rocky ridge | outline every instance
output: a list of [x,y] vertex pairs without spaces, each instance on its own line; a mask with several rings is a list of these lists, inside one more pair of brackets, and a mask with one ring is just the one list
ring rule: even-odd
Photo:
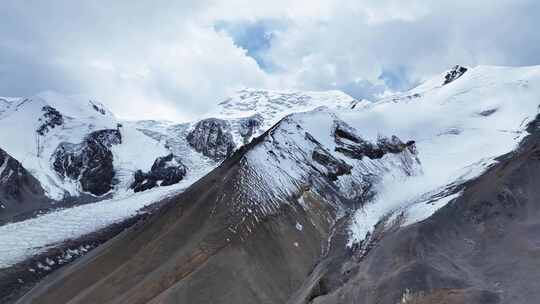
[[140,170],[136,171],[134,177],[134,181],[130,187],[136,192],[144,191],[159,186],[167,186],[175,184],[181,181],[186,174],[187,169],[178,157],[175,157],[172,153],[166,156],[157,158],[152,166],[150,171],[145,173]]
[[113,187],[114,172],[113,161],[113,155],[110,149],[113,145],[117,145],[122,143],[122,137],[119,129],[113,130],[107,129],[93,132],[88,135],[81,144],[61,143],[53,153],[51,161],[54,169],[62,178],[67,179],[67,178],[80,183],[82,191],[88,192],[94,195],[103,195],[109,192]]
[[45,202],[44,195],[44,191],[37,180],[17,161],[0,148],[0,214],[4,214],[6,216],[12,214],[11,210],[17,208],[27,211],[37,204]]

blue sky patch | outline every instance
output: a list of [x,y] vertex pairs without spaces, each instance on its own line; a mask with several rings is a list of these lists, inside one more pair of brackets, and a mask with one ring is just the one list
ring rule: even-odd
[[405,91],[410,89],[415,86],[417,82],[410,79],[410,74],[408,70],[403,66],[399,66],[394,68],[383,68],[379,79],[383,81],[387,87],[394,91]]
[[229,35],[237,46],[246,50],[248,55],[256,61],[260,68],[268,72],[275,71],[275,65],[266,58],[265,57],[265,53],[270,47],[276,31],[285,30],[285,24],[275,20],[258,20],[254,21],[238,22],[234,23],[223,21],[219,21],[215,23],[214,28],[218,31],[223,31]]

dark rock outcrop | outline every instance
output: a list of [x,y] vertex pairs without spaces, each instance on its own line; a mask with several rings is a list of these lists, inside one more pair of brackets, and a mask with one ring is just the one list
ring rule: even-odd
[[445,79],[443,83],[443,85],[446,85],[452,82],[462,76],[468,69],[462,66],[456,65],[445,75]]
[[156,159],[149,172],[145,173],[141,170],[137,170],[134,175],[134,181],[131,185],[130,188],[137,192],[144,191],[159,186],[166,186],[178,183],[182,180],[185,175],[187,170],[185,166],[178,157],[175,157],[172,153],[164,157],[160,157]]
[[487,117],[492,115],[498,111],[498,108],[491,108],[493,109],[489,109],[478,112],[479,117],[480,116]]
[[262,116],[257,114],[258,115],[250,116],[252,117],[241,118],[239,122],[240,128],[240,135],[242,136],[244,144],[247,144],[252,137],[256,130],[258,130],[261,126],[263,122],[263,118]]
[[89,103],[95,111],[101,114],[101,115],[105,115],[106,113],[105,109],[101,106],[90,100]]
[[213,118],[209,118],[200,121],[196,123],[192,131],[186,136],[189,143],[194,149],[202,154],[215,160],[222,160],[228,156],[234,151],[235,146],[228,121]]
[[54,108],[50,106],[44,106],[41,110],[45,113],[38,119],[41,124],[36,131],[40,135],[44,135],[49,132],[49,130],[54,128],[63,124],[64,119],[62,115],[59,111]]
[[83,142],[79,144],[65,143],[60,144],[52,155],[52,161],[54,170],[63,178],[68,178],[79,181],[83,191],[96,195],[102,195],[108,192],[112,189],[114,173],[113,162],[113,155],[110,149],[113,145],[120,144],[122,140],[120,131],[116,129],[106,129],[93,132],[88,135]]
[[367,157],[371,159],[381,159],[385,154],[390,153],[394,154],[403,152],[407,148],[411,153],[416,153],[414,140],[403,143],[398,137],[394,136],[390,138],[380,136],[375,144],[365,140],[355,134],[355,130],[349,126],[342,122],[335,122],[334,137],[337,146],[335,150],[349,157],[356,159],[362,159],[363,157]]
[[313,160],[324,167],[326,170],[326,175],[333,181],[337,180],[337,177],[343,175],[351,173],[352,166],[349,165],[343,161],[339,160],[334,157],[328,152],[321,148],[318,147],[313,151],[312,156]]
[[[44,191],[38,180],[31,175],[18,161],[6,153],[4,150],[0,149],[0,215],[6,216],[29,210],[45,201]],[[4,216],[0,216],[0,220],[4,218]]]

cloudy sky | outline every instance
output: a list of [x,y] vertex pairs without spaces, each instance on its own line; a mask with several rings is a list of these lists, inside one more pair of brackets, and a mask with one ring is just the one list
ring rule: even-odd
[[374,99],[383,92],[405,90],[429,76],[440,73],[453,65],[540,65],[540,0],[456,0],[450,1],[408,0],[316,0],[302,1],[280,0],[264,1],[244,0],[152,1],[66,0],[1,0],[0,5],[0,96],[30,96],[46,90],[53,90],[68,94],[85,94],[98,98],[120,116],[126,118],[158,118],[185,120],[202,115],[235,90],[245,87],[314,90],[340,89],[357,98]]

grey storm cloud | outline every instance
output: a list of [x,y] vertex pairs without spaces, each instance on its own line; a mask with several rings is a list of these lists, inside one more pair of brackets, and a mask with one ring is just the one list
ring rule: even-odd
[[375,99],[386,91],[405,90],[427,77],[443,71],[454,64],[475,65],[540,65],[540,35],[537,31],[540,15],[540,2],[534,0],[492,1],[458,1],[337,0],[289,1],[281,0],[256,2],[244,0],[216,1],[60,1],[5,0],[0,3],[0,95],[27,96],[46,90],[54,90],[69,94],[82,93],[98,97],[121,116],[129,118],[152,118],[189,119],[205,113],[234,90],[244,87],[307,89],[314,90],[341,89],[357,98]]

